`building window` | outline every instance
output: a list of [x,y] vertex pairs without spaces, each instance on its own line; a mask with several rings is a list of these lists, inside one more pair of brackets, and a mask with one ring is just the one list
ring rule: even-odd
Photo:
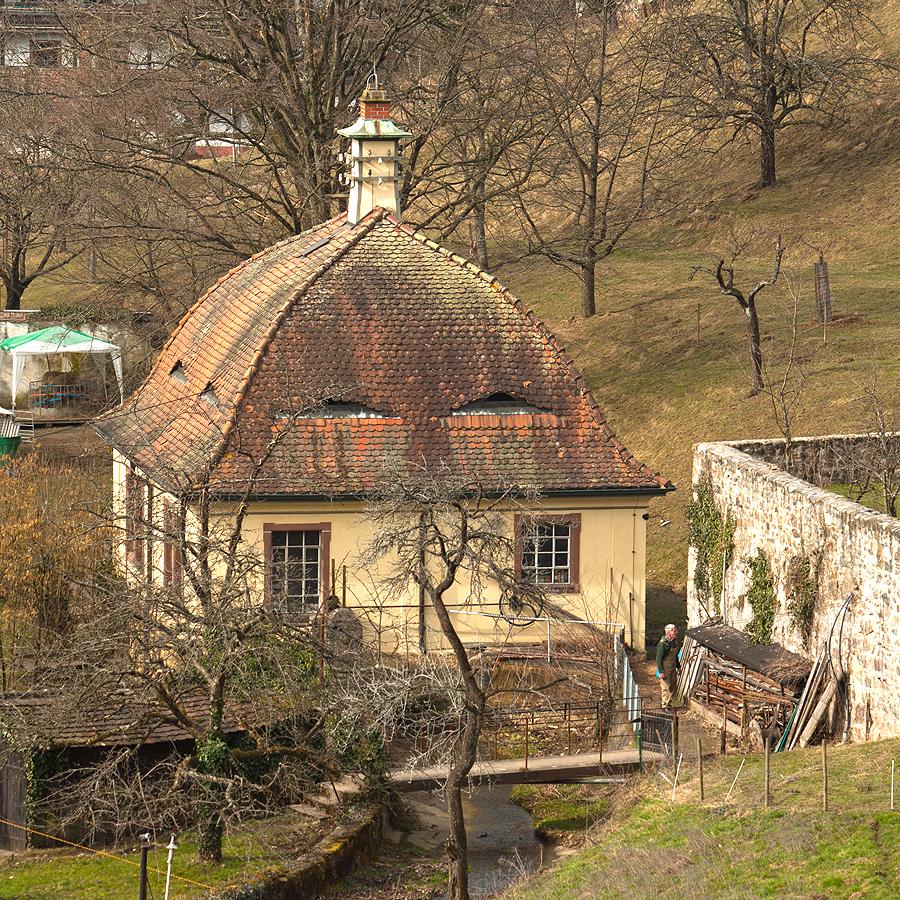
[[553,592],[573,592],[579,590],[579,568],[581,516],[576,514],[547,517],[534,517],[516,516],[515,523],[516,562],[517,574],[523,581],[546,586]]
[[137,574],[144,575],[146,571],[146,564],[149,558],[147,536],[147,527],[152,515],[152,491],[145,481],[128,464],[125,475],[125,521],[124,525],[127,557],[131,567]]
[[173,591],[176,596],[183,596],[183,586],[182,547],[185,537],[178,508],[166,499],[164,506],[164,532],[165,542],[163,546],[163,577],[164,587]]
[[57,68],[61,67],[62,45],[61,41],[47,40],[32,40],[30,43],[30,61],[31,65],[41,68]]
[[281,525],[264,525],[264,534],[267,570],[266,575],[267,599],[273,606],[282,611],[309,612],[316,610],[322,598],[329,550],[330,526],[327,522],[310,525],[291,526]]

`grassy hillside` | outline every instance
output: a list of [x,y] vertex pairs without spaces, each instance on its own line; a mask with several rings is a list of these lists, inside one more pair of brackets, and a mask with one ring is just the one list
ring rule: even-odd
[[[677,218],[631,234],[598,274],[598,315],[588,320],[579,317],[577,278],[567,271],[532,261],[500,267],[499,277],[549,324],[575,359],[617,435],[639,459],[670,477],[679,489],[652,509],[673,525],[661,531],[658,518],[649,527],[649,573],[652,584],[683,589],[686,582],[686,526],[683,512],[690,493],[692,445],[704,441],[779,436],[769,396],[748,397],[746,321],[735,300],[721,296],[710,275],[689,279],[692,265],[714,266],[717,256],[729,254],[732,230],[760,232],[754,247],[736,266],[736,285],[748,288],[771,273],[775,235],[783,234],[787,248],[781,280],[758,296],[766,362],[775,376],[783,369],[796,295],[800,327],[798,354],[809,374],[794,429],[797,435],[859,430],[867,424],[859,398],[877,370],[879,391],[887,399],[899,391],[900,309],[900,149],[895,138],[900,118],[900,103],[888,96],[870,108],[855,110],[853,123],[831,133],[803,126],[787,130],[780,137],[779,184],[755,193],[756,161],[753,147],[736,147],[730,160],[721,159],[705,203],[682,211]],[[835,323],[825,331],[815,325],[813,266],[819,253],[806,244],[821,247],[829,265]],[[897,32],[900,3],[892,2],[879,9],[879,17]],[[686,185],[696,175],[685,171]]]
[[741,756],[715,757],[704,762],[705,800],[700,802],[695,761],[683,762],[673,802],[672,774],[648,778],[632,788],[599,831],[599,844],[570,858],[534,882],[513,892],[515,900],[572,900],[628,897],[688,900],[705,897],[750,899],[772,896],[843,900],[893,898],[897,895],[900,858],[900,813],[890,811],[891,764],[900,752],[900,741],[828,749],[828,812],[822,810],[822,763],[820,747],[772,756],[770,779],[771,808],[765,810],[762,756]]

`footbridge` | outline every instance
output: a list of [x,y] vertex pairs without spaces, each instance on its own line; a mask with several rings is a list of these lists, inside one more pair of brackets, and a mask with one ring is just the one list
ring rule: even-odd
[[[645,750],[626,749],[553,756],[480,761],[474,765],[467,779],[469,787],[484,784],[520,784],[559,783],[598,778],[615,778],[639,771],[643,765],[659,760],[659,752]],[[442,786],[448,777],[448,770],[445,766],[408,770],[394,770],[389,777],[394,787],[401,792],[424,790]]]

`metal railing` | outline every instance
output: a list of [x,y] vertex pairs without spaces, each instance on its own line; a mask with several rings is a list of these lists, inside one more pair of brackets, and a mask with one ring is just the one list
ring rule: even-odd
[[632,724],[632,728],[637,733],[640,729],[640,723],[642,708],[642,701],[640,697],[638,684],[635,679],[626,652],[616,636],[616,659],[617,667],[621,665],[622,679],[622,701],[627,713],[628,721]]

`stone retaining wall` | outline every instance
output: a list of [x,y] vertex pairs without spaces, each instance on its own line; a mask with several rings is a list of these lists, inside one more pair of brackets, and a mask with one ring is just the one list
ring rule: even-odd
[[[777,611],[772,639],[809,658],[830,641],[836,655],[838,648],[837,634],[830,635],[838,610],[851,592],[855,593],[839,644],[849,679],[852,739],[861,740],[900,736],[900,521],[875,512],[784,472],[773,460],[783,462],[783,445],[778,441],[702,444],[695,447],[693,483],[709,473],[719,511],[730,510],[736,521],[734,558],[726,573],[723,612],[726,623],[742,629],[753,616],[745,600],[751,576],[746,560],[761,549],[769,561],[777,588]],[[792,627],[787,612],[787,571],[792,557],[822,552],[819,580],[819,595],[809,647],[804,647],[801,635]],[[838,462],[851,458],[867,435],[798,440],[793,465],[812,474],[828,469],[831,482]],[[688,625],[697,625],[707,618],[693,584],[695,552],[689,552]]]
[[288,867],[275,867],[262,873],[251,882],[219,892],[216,896],[219,900],[311,900],[323,894],[331,887],[346,878],[369,860],[382,843],[389,814],[387,807],[379,805],[369,809],[355,822],[339,826]]

